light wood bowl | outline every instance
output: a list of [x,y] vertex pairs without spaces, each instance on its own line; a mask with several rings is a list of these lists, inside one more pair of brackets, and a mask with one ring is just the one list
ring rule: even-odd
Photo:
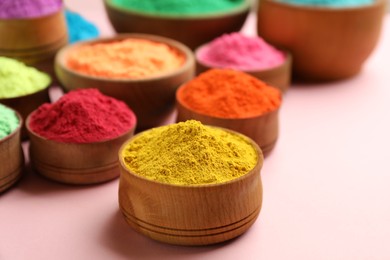
[[9,135],[1,139],[0,140],[0,160],[1,164],[0,169],[0,193],[4,192],[19,180],[22,176],[24,165],[24,157],[22,148],[21,143],[21,131],[23,120],[19,113],[15,112],[19,119],[19,126]]
[[[0,98],[0,103],[4,104],[14,109],[19,112],[25,122],[29,114],[35,110],[40,106],[45,103],[50,103],[49,89],[50,85],[50,82],[45,88],[36,92],[29,94],[21,96],[9,98]],[[29,137],[28,136],[25,124],[23,122],[21,133],[22,139],[25,140]]]
[[[123,101],[134,111],[137,117],[137,130],[143,130],[163,124],[172,113],[174,109],[175,97],[176,89],[183,83],[193,78],[195,71],[195,62],[192,51],[182,44],[176,41],[166,38],[152,35],[136,34],[123,34],[115,37],[81,42],[68,46],[59,51],[56,57],[55,67],[57,75],[65,90],[68,91],[79,88],[89,88],[92,86],[98,89],[104,94]],[[90,76],[69,69],[66,63],[68,53],[82,46],[99,42],[111,42],[126,39],[129,38],[146,39],[167,44],[174,47],[184,54],[186,60],[182,67],[172,72],[158,76],[140,79],[114,79]]]
[[31,130],[29,126],[31,114],[27,119],[26,125],[30,140],[30,160],[33,168],[40,174],[52,180],[63,183],[70,184],[95,184],[105,182],[117,178],[120,173],[117,157],[117,153],[121,145],[127,140],[132,137],[135,129],[135,125],[125,133],[115,138],[99,142],[85,143],[67,143],[50,140],[39,135]]
[[294,5],[271,0],[260,0],[259,5],[257,26],[259,35],[271,44],[291,51],[293,59],[293,73],[297,78],[314,81],[324,81],[344,79],[357,74],[361,69],[363,64],[375,48],[381,31],[383,16],[385,12],[386,0],[376,0],[374,4],[356,7],[334,8],[302,6]]
[[212,125],[233,130],[247,136],[255,141],[260,147],[265,158],[272,150],[275,146],[279,135],[279,109],[258,116],[246,118],[221,118],[203,114],[195,111],[186,106],[181,100],[179,95],[182,88],[179,88],[177,92],[176,99],[177,115],[176,122],[183,122],[192,119],[197,120],[206,125]]
[[[277,88],[284,93],[288,90],[291,82],[291,65],[292,61],[291,54],[287,51],[283,50],[286,58],[284,62],[280,65],[272,68],[259,70],[251,70],[253,71],[245,70],[240,70],[255,77],[265,82],[269,85]],[[199,58],[199,54],[206,45],[202,45],[195,50],[196,68],[196,75],[198,75],[205,71],[214,68],[218,67],[211,66],[203,61]]]
[[132,139],[125,143],[120,150],[119,155],[121,170],[119,189],[119,205],[125,219],[134,230],[151,238],[165,243],[181,245],[205,245],[219,243],[236,237],[248,230],[258,217],[262,203],[262,186],[260,172],[263,162],[263,157],[260,149],[253,141],[248,138],[258,153],[258,160],[256,166],[245,175],[231,181],[219,184],[185,186],[162,183],[143,178],[127,169],[121,155],[124,148]]
[[54,65],[54,58],[57,51],[68,43],[68,37],[66,21],[63,12],[63,8],[57,12],[44,16],[32,18],[18,19],[0,19],[0,56],[4,56],[16,59],[23,62],[27,65],[32,66],[49,74],[55,80]]
[[105,9],[112,25],[117,32],[122,33],[128,32],[135,33],[143,33],[159,35],[174,39],[185,44],[193,50],[200,45],[209,41],[223,34],[238,31],[241,29],[248,15],[252,1],[250,0],[245,0],[243,4],[230,11],[208,14],[187,16],[179,15],[150,14],[117,6],[113,4],[113,0],[104,0]]

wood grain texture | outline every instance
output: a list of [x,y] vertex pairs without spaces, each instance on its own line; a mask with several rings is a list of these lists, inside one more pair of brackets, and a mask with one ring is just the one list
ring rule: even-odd
[[21,129],[23,122],[22,117],[17,113],[20,123],[18,127],[8,136],[0,140],[0,193],[1,193],[8,189],[22,177],[24,166],[24,157],[21,144]]
[[371,5],[349,8],[339,8],[313,7],[292,5],[270,0],[261,0],[259,4],[257,26],[258,34],[271,44],[291,51],[293,59],[293,74],[298,78],[316,81],[325,81],[342,79],[358,74],[365,61],[370,55],[376,46],[381,31],[383,16],[385,12],[385,0],[378,0]]
[[42,175],[52,180],[68,184],[92,184],[105,182],[118,177],[120,172],[119,171],[117,153],[121,145],[133,135],[134,131],[134,127],[122,135],[116,138],[104,141],[91,143],[66,143],[49,140],[38,135],[29,128],[29,117],[26,124],[30,140],[30,160],[33,168]]
[[[141,130],[161,125],[171,114],[174,108],[176,90],[179,86],[194,77],[195,71],[195,62],[192,51],[182,44],[170,39],[151,35],[137,34],[123,34],[115,37],[84,42],[71,45],[64,48],[57,54],[55,64],[56,73],[65,90],[69,91],[73,89],[94,87],[98,89],[104,94],[116,98],[125,102],[133,110],[137,117],[137,130]],[[171,73],[168,73],[160,76],[136,80],[128,79],[113,79],[90,76],[73,71],[68,68],[66,64],[67,54],[83,45],[98,42],[111,42],[127,38],[141,38],[164,43],[173,46],[185,55],[186,60],[182,67]]]
[[[219,243],[236,237],[248,230],[258,217],[262,203],[262,188],[260,171],[263,163],[263,156],[258,146],[250,140],[258,153],[258,161],[255,167],[245,175],[228,182],[216,184],[193,186],[171,185],[148,180],[133,173],[127,169],[120,155],[119,159],[121,171],[119,189],[119,205],[125,219],[131,228],[138,232],[156,240],[171,244],[186,245],[205,245]],[[127,145],[125,143],[121,149]]]

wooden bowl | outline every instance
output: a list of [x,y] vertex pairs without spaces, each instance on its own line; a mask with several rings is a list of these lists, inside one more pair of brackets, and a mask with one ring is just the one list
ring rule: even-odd
[[134,230],[153,239],[167,243],[182,245],[207,245],[222,242],[236,237],[248,230],[258,217],[262,203],[262,188],[260,172],[263,162],[263,156],[258,146],[253,141],[249,140],[258,153],[258,160],[256,166],[246,174],[234,180],[219,184],[197,185],[188,186],[167,184],[143,178],[127,169],[121,156],[123,148],[133,139],[131,139],[120,148],[119,157],[121,171],[119,189],[119,205],[126,221]]
[[293,74],[298,78],[317,81],[323,81],[343,79],[355,75],[360,71],[363,64],[375,48],[381,31],[383,16],[385,12],[386,0],[376,0],[374,4],[356,7],[334,8],[294,5],[271,0],[261,0],[259,3],[257,29],[260,36],[273,45],[284,48],[291,51],[293,59]]
[[258,116],[246,118],[222,118],[204,114],[195,111],[185,105],[180,98],[180,93],[183,88],[179,88],[176,95],[176,99],[177,115],[176,122],[183,122],[192,119],[197,120],[206,125],[212,125],[233,130],[249,137],[255,141],[260,147],[265,158],[272,150],[276,144],[279,132],[279,109]]
[[1,139],[0,140],[0,160],[1,164],[0,169],[0,193],[4,192],[19,180],[22,176],[24,165],[24,157],[22,148],[21,143],[21,129],[23,124],[23,120],[19,113],[15,112],[19,119],[19,126],[9,135]]
[[237,31],[241,29],[248,15],[252,1],[250,0],[245,0],[243,4],[232,10],[217,13],[193,15],[192,16],[176,15],[150,14],[117,6],[113,4],[113,0],[104,0],[105,9],[109,19],[114,28],[118,32],[145,33],[159,35],[171,38],[181,42],[193,49],[200,45],[209,41],[222,34]]
[[50,140],[43,137],[32,131],[29,125],[31,114],[27,119],[26,125],[30,139],[30,160],[33,167],[40,174],[52,180],[68,184],[94,184],[108,181],[118,177],[120,173],[117,157],[117,153],[121,145],[134,134],[135,126],[130,129],[125,133],[115,138],[99,142],[85,143],[67,143]]
[[[269,85],[277,88],[283,92],[283,93],[287,91],[290,85],[291,79],[291,62],[292,64],[291,54],[287,51],[283,50],[286,58],[284,62],[280,65],[272,68],[259,70],[240,70],[251,75],[265,82]],[[209,69],[217,68],[208,64],[207,64],[199,58],[199,53],[201,53],[203,49],[207,45],[202,45],[195,50],[196,70],[196,75],[198,75],[205,71]]]
[[0,56],[4,56],[16,59],[21,61],[27,65],[32,66],[49,74],[50,74],[53,79],[55,78],[54,67],[54,58],[57,51],[68,43],[68,38],[66,21],[63,12],[63,8],[57,12],[47,15],[33,18],[15,19],[0,19]]
[[[14,109],[19,112],[25,122],[29,114],[36,109],[42,104],[50,102],[49,92],[49,88],[50,84],[48,84],[45,88],[36,92],[29,94],[21,96],[9,98],[0,98],[0,103],[4,104]],[[22,139],[24,140],[28,138],[28,136],[25,124],[23,122],[21,133]]]
[[[68,46],[59,51],[56,57],[55,67],[57,75],[63,86],[66,92],[78,88],[89,88],[92,86],[98,89],[104,94],[116,98],[125,102],[135,113],[137,117],[137,130],[151,128],[163,124],[171,114],[174,109],[175,97],[176,89],[183,83],[189,80],[194,76],[195,70],[195,63],[192,51],[182,44],[176,41],[170,39],[152,35],[134,34],[124,34],[111,38],[101,39],[81,42]],[[99,42],[111,42],[126,39],[128,38],[146,39],[167,44],[174,47],[184,54],[186,60],[182,67],[172,72],[158,76],[140,79],[113,79],[86,75],[70,69],[66,66],[67,55],[71,52],[82,46]]]

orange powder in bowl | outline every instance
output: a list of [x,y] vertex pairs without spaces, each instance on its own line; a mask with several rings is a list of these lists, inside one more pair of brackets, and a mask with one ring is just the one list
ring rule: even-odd
[[71,52],[67,58],[67,66],[71,69],[80,73],[93,76],[117,79],[139,79],[158,76],[175,70],[182,66],[185,61],[185,55],[175,48],[166,44],[150,40],[130,38],[124,40],[111,42],[90,44],[83,45]]

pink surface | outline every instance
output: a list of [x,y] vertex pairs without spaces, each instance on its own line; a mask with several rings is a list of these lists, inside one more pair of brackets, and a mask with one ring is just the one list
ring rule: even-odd
[[[39,259],[199,259],[297,259],[301,260],[390,259],[390,192],[389,139],[390,127],[390,72],[390,16],[386,15],[383,33],[379,45],[358,76],[350,79],[329,84],[310,85],[294,84],[286,94],[280,115],[280,137],[274,151],[266,158],[262,172],[264,191],[263,205],[259,218],[248,232],[233,241],[214,246],[200,247],[184,247],[168,245],[156,242],[136,233],[126,225],[118,210],[117,196],[118,180],[101,185],[76,187],[58,184],[45,179],[28,170],[22,180],[10,190],[0,196],[0,260]],[[72,8],[83,13],[101,27],[106,36],[112,32],[104,14],[100,1],[74,1],[67,1]],[[247,31],[253,23],[252,19],[246,26]]]

